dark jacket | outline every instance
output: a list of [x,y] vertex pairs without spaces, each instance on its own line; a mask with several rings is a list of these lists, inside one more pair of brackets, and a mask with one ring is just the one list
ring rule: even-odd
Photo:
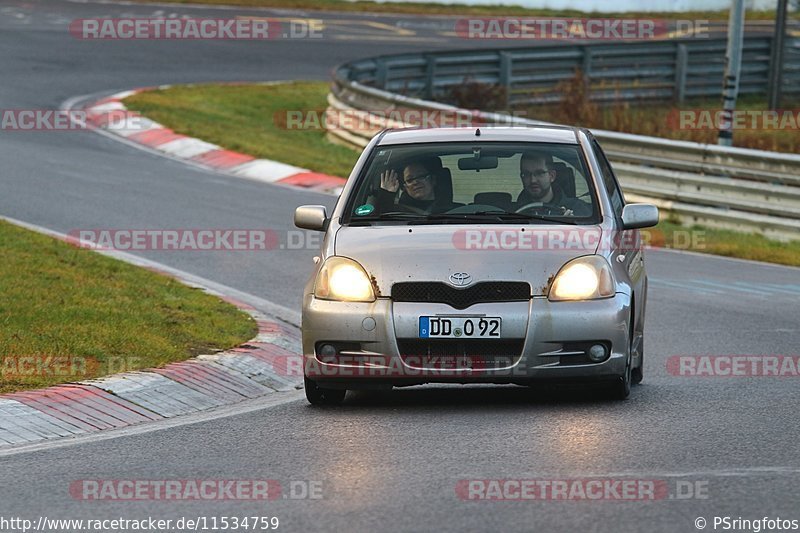
[[[572,211],[574,217],[586,217],[592,215],[592,206],[576,198],[565,196],[558,187],[553,186],[553,197],[550,202],[543,203],[543,206],[552,210],[552,215],[558,215],[566,209]],[[518,197],[515,209],[519,209],[530,203],[539,202],[539,200],[534,199],[527,190],[523,190]]]
[[447,211],[459,205],[449,201],[441,201],[437,199],[427,201],[414,199],[404,191],[400,193],[399,199],[397,199],[397,194],[380,188],[374,197],[374,205],[378,213],[383,213],[395,211],[408,212],[424,214],[438,213]]

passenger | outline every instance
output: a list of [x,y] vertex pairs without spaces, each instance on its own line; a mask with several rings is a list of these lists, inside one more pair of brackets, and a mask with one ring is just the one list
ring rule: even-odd
[[[403,211],[424,214],[438,213],[447,211],[457,206],[448,198],[443,197],[437,198],[437,166],[434,161],[426,159],[411,162],[404,165],[402,179],[394,169],[388,169],[380,175],[380,186],[375,199],[376,210],[380,213],[395,211]],[[398,198],[397,191],[401,191]]]
[[583,217],[592,215],[592,209],[590,205],[576,198],[565,196],[559,187],[553,185],[557,175],[551,154],[535,151],[525,151],[520,161],[520,176],[523,185],[523,189],[517,198],[516,209],[518,210],[534,203],[529,209],[534,210],[538,204],[549,214],[560,216],[568,216]]

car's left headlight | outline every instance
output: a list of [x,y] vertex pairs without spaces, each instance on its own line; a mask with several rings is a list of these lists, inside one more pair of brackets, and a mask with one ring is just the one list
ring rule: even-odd
[[332,256],[327,259],[319,271],[314,288],[314,296],[319,299],[358,302],[375,302],[375,294],[372,283],[365,270],[359,263],[352,259],[338,256]]
[[556,276],[549,290],[548,299],[554,301],[587,300],[609,297],[615,295],[615,286],[611,268],[605,258],[596,255],[576,258],[565,264]]

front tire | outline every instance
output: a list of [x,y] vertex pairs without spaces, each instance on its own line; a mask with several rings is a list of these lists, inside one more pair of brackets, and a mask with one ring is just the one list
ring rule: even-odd
[[629,351],[627,359],[625,372],[622,377],[620,377],[618,382],[614,383],[611,390],[611,395],[613,399],[622,401],[627,399],[630,396],[632,379],[632,371],[631,367],[632,361],[632,357]]
[[637,368],[632,370],[632,383],[636,385],[640,384],[643,380],[644,353],[643,345],[645,340],[642,338],[640,345],[640,364]]
[[319,387],[316,382],[304,376],[304,388],[307,400],[311,405],[325,405],[329,406],[342,404],[347,391],[344,389],[330,389]]
[[630,319],[628,348],[625,369],[623,374],[618,381],[613,384],[610,390],[611,396],[613,399],[621,401],[625,400],[630,396],[631,386],[634,380],[632,365],[633,363],[633,349],[634,327],[633,325],[634,315],[631,311]]

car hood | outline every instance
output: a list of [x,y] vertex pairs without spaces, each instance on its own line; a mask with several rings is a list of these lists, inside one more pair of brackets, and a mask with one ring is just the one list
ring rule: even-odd
[[600,226],[518,226],[493,224],[477,226],[448,225],[444,226],[407,225],[342,227],[337,231],[334,247],[335,255],[352,258],[360,263],[375,281],[382,296],[389,296],[393,283],[413,281],[439,281],[454,285],[450,275],[463,272],[471,276],[470,284],[486,281],[528,281],[534,294],[546,294],[554,276],[563,265],[572,258],[596,253],[602,233]]

